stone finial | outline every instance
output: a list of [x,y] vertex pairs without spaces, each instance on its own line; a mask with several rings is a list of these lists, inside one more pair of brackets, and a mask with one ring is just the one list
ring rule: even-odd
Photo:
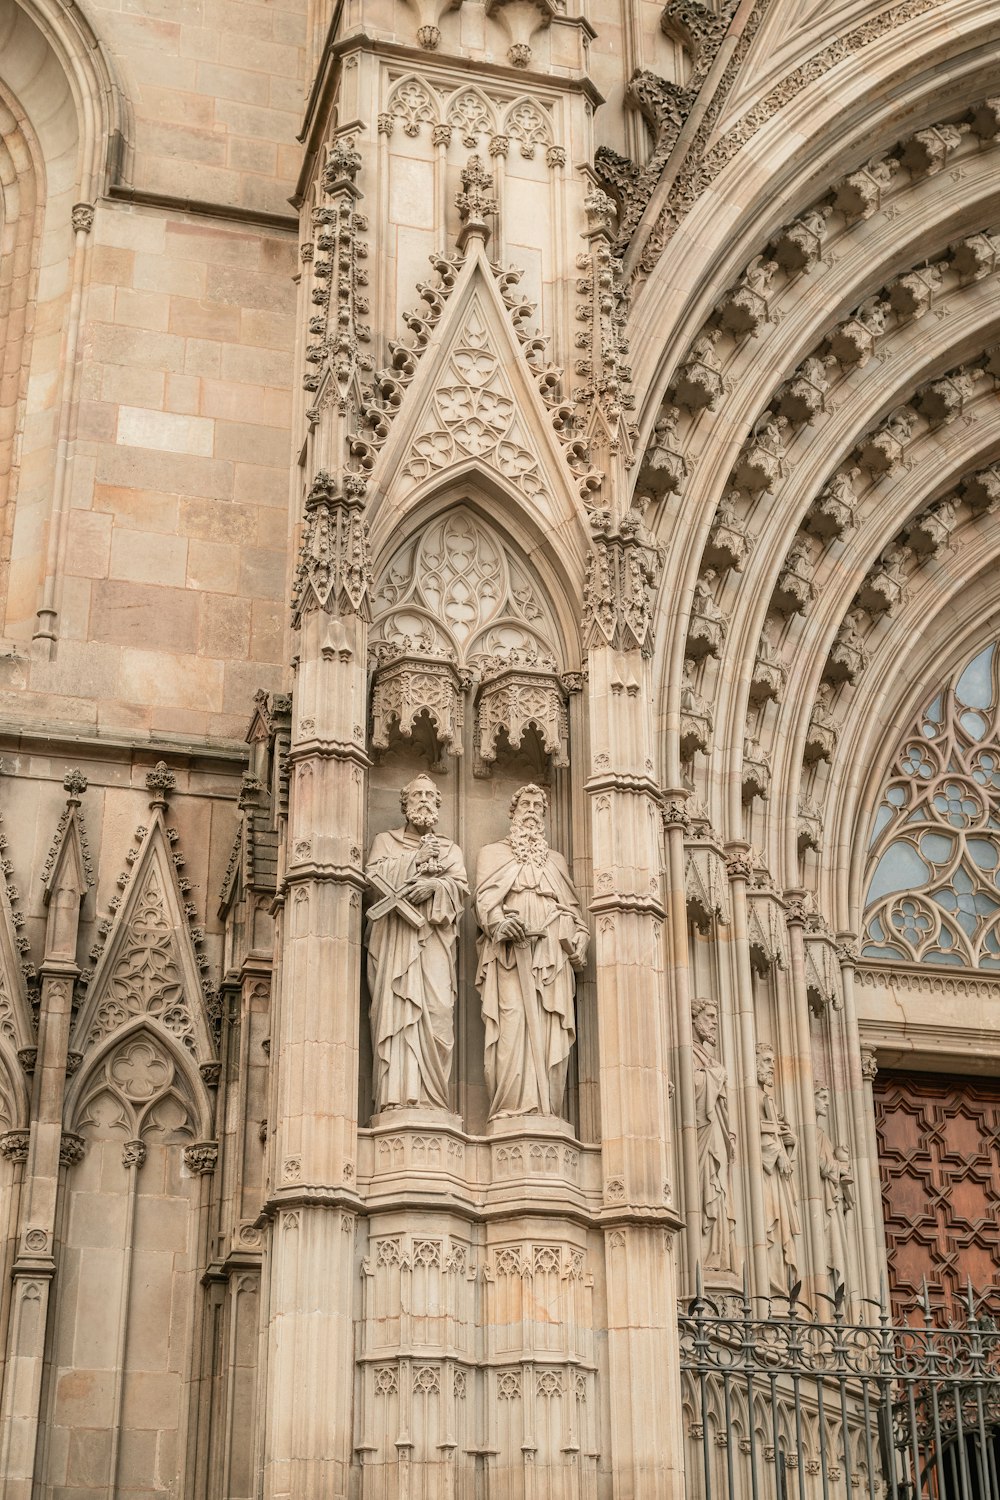
[[87,789],[88,785],[87,779],[78,768],[73,768],[67,772],[62,785],[71,799],[78,800]]
[[146,789],[151,793],[151,807],[160,806],[165,807],[169,795],[176,787],[176,777],[174,773],[167,765],[165,761],[159,760],[152,770],[148,772],[145,778]]
[[463,250],[471,238],[478,237],[487,242],[490,231],[485,221],[487,215],[497,214],[498,208],[492,176],[487,170],[478,154],[474,154],[462,171],[462,189],[455,200],[463,226],[459,239],[459,248]]

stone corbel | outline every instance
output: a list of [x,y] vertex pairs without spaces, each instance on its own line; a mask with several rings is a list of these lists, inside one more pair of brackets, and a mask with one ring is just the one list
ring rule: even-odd
[[422,654],[397,648],[381,651],[373,676],[371,704],[373,751],[383,752],[389,748],[391,731],[394,722],[401,738],[410,739],[420,716],[426,715],[434,735],[436,750],[435,769],[443,769],[445,752],[457,756],[463,753],[462,732],[464,724],[465,695],[469,682],[451,657]]
[[529,728],[535,727],[543,749],[558,769],[569,765],[567,695],[553,665],[533,664],[497,659],[485,664],[476,702],[475,755],[474,776],[488,777],[497,758],[500,733],[505,730],[511,748],[516,749],[522,742]]

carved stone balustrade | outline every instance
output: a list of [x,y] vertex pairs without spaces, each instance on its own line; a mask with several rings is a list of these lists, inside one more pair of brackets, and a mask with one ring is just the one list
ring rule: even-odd
[[954,500],[947,497],[919,515],[911,525],[906,534],[907,545],[919,557],[935,556],[948,546],[956,523],[956,506]]
[[731,568],[739,571],[743,569],[753,550],[754,538],[749,535],[743,522],[738,518],[732,496],[727,496],[719,505],[714,522],[707,539],[703,556],[703,563],[721,572]]
[[699,931],[708,932],[714,920],[726,924],[730,923],[729,880],[723,852],[709,837],[689,841],[686,845],[685,874],[685,886],[687,913]]
[[893,413],[881,427],[861,440],[857,449],[857,460],[861,468],[875,479],[896,471],[903,463],[906,447],[916,424],[916,418],[913,412],[904,407]]
[[833,684],[845,681],[855,684],[868,665],[869,654],[862,641],[858,626],[858,611],[852,611],[845,619],[832,646],[824,674],[825,680]]
[[857,596],[857,604],[874,617],[892,610],[905,596],[905,579],[903,569],[909,554],[907,547],[893,546],[883,560],[872,569],[860,586]]
[[432,655],[392,646],[380,649],[373,677],[371,701],[373,751],[382,752],[388,749],[393,725],[402,739],[412,738],[418,719],[425,715],[434,736],[438,767],[442,767],[444,754],[461,755],[467,679],[460,671],[453,657]]
[[680,406],[693,412],[705,408],[714,411],[723,393],[723,381],[720,362],[714,346],[720,335],[720,330],[714,329],[701,334],[695,341],[689,358],[675,376],[672,388],[673,399]]
[[811,533],[824,539],[840,537],[856,525],[856,511],[857,499],[854,486],[854,482],[861,472],[859,467],[852,466],[848,469],[839,471],[813,503],[806,515],[803,525]]
[[766,800],[769,791],[771,775],[769,759],[757,740],[748,735],[744,742],[742,769],[742,802],[747,806],[756,796]]
[[785,616],[804,612],[811,603],[816,593],[812,579],[814,564],[808,542],[801,537],[794,541],[788,552],[785,564],[779,575],[772,598],[773,607]]
[[786,473],[782,432],[787,423],[786,419],[781,417],[775,419],[769,412],[764,420],[758,423],[754,436],[741,453],[733,468],[732,477],[738,488],[751,496],[757,496],[772,488]]
[[1000,508],[1000,467],[992,466],[966,479],[961,487],[962,498],[977,513],[985,512],[991,514]]
[[960,146],[964,135],[970,130],[968,125],[960,126],[945,124],[918,131],[903,144],[899,159],[901,165],[914,176],[931,175],[942,170],[951,154]]
[[907,273],[896,280],[888,290],[888,298],[893,311],[902,318],[917,318],[923,316],[933,304],[934,297],[941,285],[942,271],[938,265],[933,264]]
[[475,758],[474,775],[488,778],[497,759],[500,736],[505,732],[511,749],[516,749],[532,727],[537,733],[543,750],[557,769],[569,765],[567,695],[555,670],[555,662],[527,663],[515,655],[512,659],[492,658],[484,663],[476,703]]
[[915,403],[921,414],[932,426],[939,426],[954,419],[961,414],[966,404],[975,394],[975,381],[968,372],[960,372],[929,384],[920,391]]
[[791,275],[811,270],[820,258],[826,222],[833,212],[829,205],[819,209],[812,209],[780,232],[772,244],[772,252],[779,265]]
[[952,267],[964,283],[981,279],[991,274],[997,266],[998,247],[992,236],[984,232],[970,236],[951,247],[950,254]]
[[900,164],[894,158],[870,162],[868,166],[848,175],[836,188],[834,194],[834,207],[851,222],[871,217],[881,206],[883,193],[890,185]]
[[790,422],[798,425],[807,422],[824,409],[826,392],[830,383],[827,371],[828,365],[833,362],[832,357],[811,356],[806,359],[780,393],[777,402],[778,412]]

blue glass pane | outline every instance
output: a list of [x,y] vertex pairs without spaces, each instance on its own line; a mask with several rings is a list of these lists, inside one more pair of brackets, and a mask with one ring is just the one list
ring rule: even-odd
[[1000,861],[1000,852],[995,844],[985,839],[970,838],[967,842],[966,847],[979,868],[988,871],[994,871]]
[[956,953],[947,953],[930,951],[926,954],[922,961],[925,962],[945,966],[962,966],[962,961],[961,956]]
[[862,950],[863,956],[879,959],[899,960],[904,958],[904,954],[898,950],[893,948],[868,945]]
[[958,911],[959,901],[953,890],[945,889],[938,892],[934,893],[933,898],[939,905],[950,912]]
[[906,890],[920,886],[929,878],[931,872],[927,864],[909,843],[899,842],[891,845],[880,858],[872,877],[865,904],[869,905],[889,892]]
[[920,837],[920,847],[921,853],[935,864],[944,864],[951,858],[954,850],[954,840],[942,834],[936,833],[926,833]]
[[964,894],[971,893],[975,887],[975,883],[964,866],[960,866],[953,876],[953,884],[956,890]]
[[899,807],[903,806],[907,798],[906,788],[897,784],[896,786],[890,787],[886,793],[886,800],[894,806]]
[[966,712],[961,715],[960,723],[970,737],[977,740],[984,738],[988,727],[987,722],[980,713]]
[[988,646],[975,657],[964,670],[956,687],[956,696],[965,707],[984,709],[989,708],[992,702],[993,690],[991,666],[995,649],[995,643]]

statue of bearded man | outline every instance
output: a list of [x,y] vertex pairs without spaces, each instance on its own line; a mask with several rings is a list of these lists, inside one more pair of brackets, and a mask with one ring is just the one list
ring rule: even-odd
[[508,839],[483,847],[478,859],[475,907],[480,927],[478,982],[485,1025],[485,1076],[491,1099],[490,1118],[530,1114],[550,1116],[561,1114],[570,1049],[575,1039],[575,975],[585,965],[589,934],[564,857],[549,847],[544,830],[547,794],[531,783],[515,793],[510,806],[511,824]]
[[421,774],[401,790],[405,826],[375,836],[365,874],[377,898],[369,910],[368,959],[367,964],[374,1063],[375,1111],[420,1105],[448,1109],[454,1034],[454,1010],[457,993],[456,954],[458,923],[469,886],[461,852],[454,843],[435,834],[442,796],[430,778]]

